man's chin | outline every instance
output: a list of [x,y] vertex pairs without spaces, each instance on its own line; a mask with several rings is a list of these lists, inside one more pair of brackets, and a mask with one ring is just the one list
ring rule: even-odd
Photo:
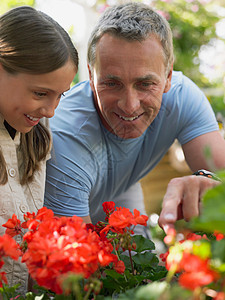
[[130,131],[132,132],[114,132],[114,134],[123,139],[134,139],[139,137],[144,133],[139,131],[138,132],[136,131]]

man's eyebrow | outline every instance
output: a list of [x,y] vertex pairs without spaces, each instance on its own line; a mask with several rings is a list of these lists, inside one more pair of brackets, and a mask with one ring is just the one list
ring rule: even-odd
[[[159,81],[158,76],[157,76],[153,74],[149,74],[139,77],[134,78],[135,81],[140,81],[153,80],[158,82]],[[110,74],[108,74],[105,79],[114,80],[116,80],[121,81],[122,79],[118,76]]]
[[116,80],[120,80],[122,79],[118,76],[113,75],[109,74],[106,76],[106,79],[112,79]]
[[147,75],[139,77],[136,77],[135,80],[138,81],[153,80],[154,80],[158,81],[158,77],[153,74],[149,74]]

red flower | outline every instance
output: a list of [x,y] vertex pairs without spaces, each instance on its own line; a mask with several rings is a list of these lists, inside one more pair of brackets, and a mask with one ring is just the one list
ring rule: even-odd
[[12,258],[13,259],[17,260],[21,254],[21,252],[19,249],[20,247],[12,237],[6,234],[2,235],[4,236],[0,236],[0,257],[8,256]]
[[13,214],[11,219],[7,219],[9,220],[4,224],[2,226],[7,228],[6,230],[6,234],[7,234],[13,237],[21,233],[22,233],[21,226],[21,222],[17,217],[15,214]]
[[204,239],[208,239],[206,235],[207,234],[201,235],[203,236],[199,235],[198,235],[194,233],[188,233],[186,237],[187,240],[197,241],[198,240]]
[[105,223],[101,221],[100,221],[95,224],[95,225],[91,223],[87,223],[86,226],[87,230],[89,230],[94,231],[100,235],[101,235],[101,231],[106,227],[106,223]]
[[32,277],[36,280],[38,284],[57,293],[62,293],[60,277],[68,273],[82,274],[85,278],[89,278],[94,273],[98,270],[100,266],[105,266],[111,263],[117,263],[117,259],[116,255],[112,254],[113,248],[111,244],[106,239],[102,240],[100,236],[95,232],[86,229],[86,225],[81,218],[75,216],[70,218],[63,217],[61,218],[51,217],[51,214],[48,219],[44,218],[40,223],[36,231],[32,232],[32,238],[24,236],[27,242],[27,250],[23,256],[22,261],[25,262]]
[[44,221],[49,219],[52,218],[53,218],[54,214],[52,210],[50,209],[45,208],[47,207],[42,207],[42,208],[38,210],[38,212],[36,216],[36,220],[37,219],[41,221]]
[[39,209],[35,217],[33,214],[27,213],[28,214],[24,215],[24,218],[26,222],[23,223],[23,227],[33,231],[35,231],[37,230],[40,223],[40,222],[53,218],[54,214],[52,210],[46,208],[46,207],[42,207],[44,208]]
[[133,215],[128,208],[117,208],[117,210],[112,213],[109,217],[109,225],[117,229],[125,229],[126,227],[130,227],[137,224],[134,219],[134,217]]
[[225,238],[225,235],[217,231],[214,232],[214,236],[215,236],[217,241],[221,240]]
[[199,287],[207,285],[214,281],[215,277],[214,272],[210,271],[206,272],[201,271],[197,272],[194,272],[184,273],[180,275],[179,280],[180,285],[187,289],[192,290],[194,290]]
[[134,209],[134,218],[136,223],[140,225],[147,226],[148,216],[144,215],[140,215],[140,212],[138,210]]
[[173,228],[169,228],[167,232],[167,234],[164,239],[165,244],[169,246],[169,245],[173,245],[175,243],[176,239],[176,234],[177,234],[175,229]]
[[167,253],[163,253],[159,255],[160,259],[164,262],[166,262],[167,258],[169,254],[169,251],[165,252]]
[[114,266],[114,268],[118,273],[123,274],[125,270],[125,266],[123,261],[119,260]]
[[140,213],[138,210],[134,209],[134,215],[132,214],[128,208],[125,208],[117,207],[115,211],[110,215],[108,221],[109,225],[106,229],[106,231],[110,229],[109,228],[110,225],[112,231],[115,231],[119,233],[127,232],[127,231],[131,226],[135,226],[139,224],[142,225],[146,226],[147,224],[148,217],[144,215],[140,215]]
[[35,219],[35,213],[34,212],[32,213],[28,212],[23,216],[25,221],[25,222],[22,223],[22,228],[26,228],[25,229],[29,227],[27,227],[27,223],[30,219],[31,220]]
[[219,274],[211,269],[209,265],[209,260],[207,259],[201,259],[201,258],[190,253],[184,252],[183,255],[182,259],[180,263],[180,267],[183,269],[184,273],[180,275],[179,280],[180,285],[188,289],[193,290],[198,287],[199,287],[210,284],[210,283],[219,278]]
[[0,272],[0,287],[3,287],[3,282],[6,284],[8,284],[8,282],[6,277],[6,273],[4,272]]
[[217,300],[225,300],[225,293],[223,292],[218,292],[217,295],[212,299]]
[[115,208],[115,203],[112,201],[107,201],[109,202],[105,202],[102,204],[103,210],[106,214],[108,216],[112,213],[114,212]]

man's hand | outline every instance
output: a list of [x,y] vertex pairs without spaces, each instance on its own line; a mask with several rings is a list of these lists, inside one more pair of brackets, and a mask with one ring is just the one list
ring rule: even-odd
[[209,189],[221,183],[215,180],[202,176],[189,175],[191,176],[186,176],[172,179],[169,183],[167,189],[166,193],[163,200],[162,209],[159,219],[159,224],[164,230],[166,234],[169,228],[173,228],[176,221],[182,219],[189,221],[191,217],[199,215],[201,205],[200,201],[204,193]]

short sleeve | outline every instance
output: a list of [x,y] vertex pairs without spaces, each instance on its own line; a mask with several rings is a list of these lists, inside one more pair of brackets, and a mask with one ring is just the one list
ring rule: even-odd
[[179,102],[180,108],[180,114],[178,122],[180,124],[177,136],[178,139],[181,144],[184,144],[193,139],[203,134],[214,131],[218,130],[218,126],[215,115],[210,104],[208,100],[202,91],[190,80],[187,77],[183,76],[183,83],[178,96],[180,100]]

